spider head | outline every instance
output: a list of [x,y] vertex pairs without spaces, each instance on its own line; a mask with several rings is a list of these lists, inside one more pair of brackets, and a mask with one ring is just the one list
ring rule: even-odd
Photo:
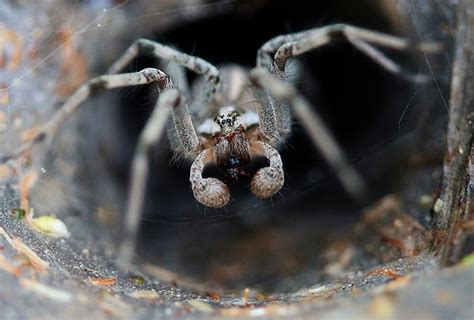
[[241,114],[237,111],[236,111],[234,107],[230,106],[229,107],[225,107],[219,110],[219,112],[214,116],[213,120],[215,124],[215,130],[213,131],[223,134],[228,134],[243,126],[241,119]]

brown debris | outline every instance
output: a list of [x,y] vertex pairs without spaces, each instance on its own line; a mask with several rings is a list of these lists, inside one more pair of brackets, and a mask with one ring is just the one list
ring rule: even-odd
[[[181,275],[166,269],[149,263],[143,264],[143,270],[150,275],[163,281],[171,284],[176,287],[181,286],[179,287],[184,287],[191,288],[202,291],[206,291],[203,285],[183,275]],[[177,279],[179,279],[179,284],[177,280]]]
[[392,296],[385,294],[381,294],[374,297],[374,298],[368,307],[368,314],[369,314],[375,317],[386,318],[394,316],[396,306],[395,305]]
[[333,288],[329,288],[326,286],[317,286],[319,287],[314,287],[302,289],[297,292],[297,294],[301,297],[301,301],[304,302],[309,302],[317,300],[328,300],[332,298],[337,292],[337,289]]
[[0,180],[5,180],[10,178],[17,172],[8,164],[3,164],[1,165],[0,166]]
[[98,299],[97,304],[103,312],[109,315],[114,316],[120,318],[128,319],[132,311],[132,306],[126,303],[118,297],[113,295],[108,292],[104,292],[100,299]]
[[40,132],[42,128],[40,127],[34,127],[25,131],[21,134],[20,138],[23,143],[29,142],[33,140],[37,137]]
[[361,223],[356,228],[358,233],[366,244],[365,249],[369,252],[375,254],[384,262],[388,262],[401,257],[412,257],[416,256],[431,246],[432,237],[431,233],[427,230],[417,221],[409,215],[402,211],[401,202],[395,195],[388,195],[381,199],[371,207],[367,209],[363,215]]
[[27,221],[31,220],[32,216],[28,213],[30,213],[30,191],[36,182],[38,177],[38,175],[36,171],[30,170],[20,179],[20,206],[27,214]]
[[[8,119],[5,113],[4,112],[0,112],[0,127],[4,127],[6,124],[7,123],[7,119]],[[1,105],[1,101],[0,103]]]
[[18,267],[16,267],[2,255],[0,255],[0,269],[1,269],[13,275],[18,276],[21,274],[21,269]]
[[89,283],[95,286],[111,286],[115,284],[117,279],[115,278],[117,277],[105,277],[101,278],[93,278],[88,280]]
[[460,224],[460,228],[464,230],[469,233],[474,232],[474,220],[468,220],[470,221],[465,221],[461,223]]
[[299,308],[297,304],[288,305],[288,304],[271,304],[261,307],[245,306],[247,307],[234,307],[222,309],[220,310],[220,314],[225,317],[262,317],[283,316],[287,317],[298,313]]
[[25,219],[26,215],[26,211],[24,209],[20,208],[12,208],[11,210],[11,214],[16,218],[14,219],[21,220]]
[[58,302],[65,303],[69,302],[73,299],[73,295],[69,292],[48,286],[31,279],[21,278],[20,283],[22,287],[27,289],[49,299],[54,300]]
[[270,296],[268,294],[261,292],[257,291],[255,294],[255,299],[260,302],[266,302],[270,301]]
[[210,298],[210,299],[215,301],[219,301],[220,299],[221,298],[219,293],[215,292],[206,292],[205,295]]
[[[268,276],[274,275],[277,276],[292,275],[301,267],[302,259],[293,248],[295,244],[290,234],[277,229],[271,229],[263,228],[256,232],[250,233],[244,238],[237,242],[232,243],[224,250],[217,253],[229,257],[229,252],[238,253],[238,258],[235,254],[233,259],[228,259],[223,263],[211,263],[207,273],[207,281],[214,286],[225,286],[231,283],[242,282],[254,273],[258,269],[265,269]],[[270,258],[268,252],[273,252]]]
[[150,300],[156,300],[160,298],[160,296],[156,291],[150,290],[138,290],[128,293],[127,294],[127,295],[133,298],[139,299]]
[[5,84],[0,84],[0,105],[8,105],[10,101],[9,98],[8,86]]
[[195,309],[201,312],[208,313],[210,313],[214,311],[214,309],[212,306],[205,302],[197,299],[193,299],[187,301],[188,304]]
[[387,291],[392,291],[408,285],[411,281],[412,277],[408,275],[402,275],[404,276],[399,276],[392,281],[387,284],[384,288]]
[[120,220],[120,214],[116,210],[109,208],[100,206],[97,210],[95,214],[100,223],[109,226],[113,226],[118,224]]
[[[20,64],[22,59],[23,41],[19,34],[15,31],[11,29],[8,29],[4,26],[0,26],[0,68],[5,68],[11,71],[17,70]],[[9,43],[13,48],[12,54],[8,62],[4,55],[5,51],[4,49]]]
[[402,276],[394,270],[389,268],[378,268],[368,272],[367,276],[368,275],[373,275],[384,276],[395,280],[396,279]]
[[348,241],[336,241],[323,253],[323,257],[325,261],[324,272],[329,275],[335,277],[339,277],[343,275],[346,270],[350,265],[352,260],[356,253],[354,247],[349,244]]
[[251,289],[247,288],[243,290],[242,294],[242,298],[243,304],[248,304],[249,297],[250,291],[250,290]]
[[134,285],[141,286],[145,285],[145,280],[142,276],[138,275],[130,275],[128,278],[128,280],[134,284]]
[[76,47],[73,41],[73,32],[69,27],[64,27],[59,33],[59,38],[63,49],[62,51],[63,55],[60,75],[58,81],[56,91],[59,96],[66,97],[70,95],[82,84],[89,78],[86,59],[83,54],[77,51]]
[[0,227],[0,233],[15,250],[19,253],[25,256],[27,260],[33,269],[38,273],[47,274],[49,267],[49,263],[41,259],[40,257],[18,238],[13,238],[8,235],[2,227]]

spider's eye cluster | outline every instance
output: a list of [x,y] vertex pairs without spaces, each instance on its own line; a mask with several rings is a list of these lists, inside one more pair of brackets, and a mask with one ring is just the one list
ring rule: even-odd
[[235,125],[235,123],[236,119],[241,115],[236,111],[232,111],[232,112],[225,113],[221,113],[215,116],[214,118],[214,122],[222,128],[227,127],[231,127]]

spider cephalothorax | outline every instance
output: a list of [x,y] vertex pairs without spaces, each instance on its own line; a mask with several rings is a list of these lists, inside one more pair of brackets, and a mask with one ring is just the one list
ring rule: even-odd
[[215,129],[212,136],[214,146],[214,152],[217,165],[225,168],[229,176],[232,180],[237,181],[239,177],[245,173],[244,168],[248,163],[250,159],[250,146],[248,137],[246,135],[246,128],[241,118],[240,113],[236,111],[233,107],[225,107],[220,110],[218,114],[214,117]]

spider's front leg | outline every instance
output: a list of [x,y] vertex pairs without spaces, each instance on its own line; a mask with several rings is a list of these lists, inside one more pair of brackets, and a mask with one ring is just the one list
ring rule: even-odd
[[374,45],[390,48],[396,50],[405,50],[412,49],[425,52],[438,52],[443,48],[440,44],[432,42],[420,43],[412,43],[406,39],[346,24],[336,24],[297,33],[279,36],[268,41],[259,49],[257,57],[257,66],[266,68],[282,80],[284,76],[286,63],[288,59],[295,57],[307,52],[337,41],[346,40],[359,50],[388,71],[398,75],[408,80],[418,82],[425,82],[430,81],[430,77],[420,74],[413,74],[406,70],[379,50]]
[[125,224],[125,233],[120,245],[118,256],[118,262],[124,267],[128,267],[131,261],[136,242],[138,229],[141,215],[143,210],[145,190],[149,171],[149,160],[151,148],[158,142],[162,135],[168,121],[169,116],[173,109],[183,103],[179,91],[175,89],[168,89],[162,93],[159,97],[152,113],[140,135],[132,162],[130,185],[128,196],[128,203]]
[[175,151],[188,158],[195,158],[191,168],[190,180],[195,197],[199,202],[209,207],[219,208],[224,206],[230,201],[230,194],[226,184],[215,178],[203,178],[202,173],[206,164],[213,159],[212,149],[202,149],[190,116],[188,107],[182,94],[170,84],[169,88],[161,94],[151,116],[141,134],[136,149],[132,164],[131,179],[125,227],[125,236],[120,244],[118,261],[122,266],[127,267],[131,260],[135,246],[140,219],[143,209],[146,185],[149,169],[149,162],[150,150],[159,140],[168,126],[168,134],[174,141]]
[[354,198],[361,199],[365,197],[367,192],[365,184],[362,178],[356,170],[351,166],[344,153],[320,117],[311,107],[304,97],[300,95],[294,87],[281,81],[264,68],[257,68],[251,71],[250,78],[254,86],[260,90],[264,90],[273,98],[277,101],[287,100],[292,106],[296,116],[308,133],[315,146],[317,146],[327,161],[335,170],[337,176],[344,187]]
[[[181,52],[169,46],[153,41],[146,39],[139,39],[134,42],[116,62],[109,68],[108,73],[112,74],[120,71],[135,58],[141,54],[150,55],[156,58],[164,60],[164,64],[171,62],[186,68],[191,71],[203,76],[206,80],[203,90],[204,92],[194,102],[195,106],[211,104],[220,81],[218,69],[213,65],[204,59]],[[194,106],[191,108],[194,110]]]
[[220,208],[226,206],[230,199],[230,193],[228,187],[221,181],[215,178],[203,178],[202,174],[206,164],[210,162],[214,162],[215,157],[211,149],[206,149],[200,153],[193,163],[190,170],[190,180],[194,196],[200,203],[208,207],[215,208]]
[[252,142],[251,148],[253,153],[259,155],[264,155],[269,161],[269,166],[258,170],[252,179],[251,184],[251,192],[257,197],[263,199],[269,198],[278,192],[283,187],[284,181],[284,177],[283,164],[279,152],[268,144],[260,141]]
[[84,100],[100,91],[116,88],[131,86],[145,85],[153,82],[157,83],[160,90],[164,89],[168,84],[168,80],[165,74],[160,70],[153,68],[147,68],[138,72],[104,75],[93,78],[81,85],[52,116],[46,123],[40,126],[34,137],[21,145],[13,152],[6,154],[0,156],[0,164],[4,163],[8,161],[17,159],[29,152],[37,145],[52,137],[57,132],[59,127],[81,107]]

